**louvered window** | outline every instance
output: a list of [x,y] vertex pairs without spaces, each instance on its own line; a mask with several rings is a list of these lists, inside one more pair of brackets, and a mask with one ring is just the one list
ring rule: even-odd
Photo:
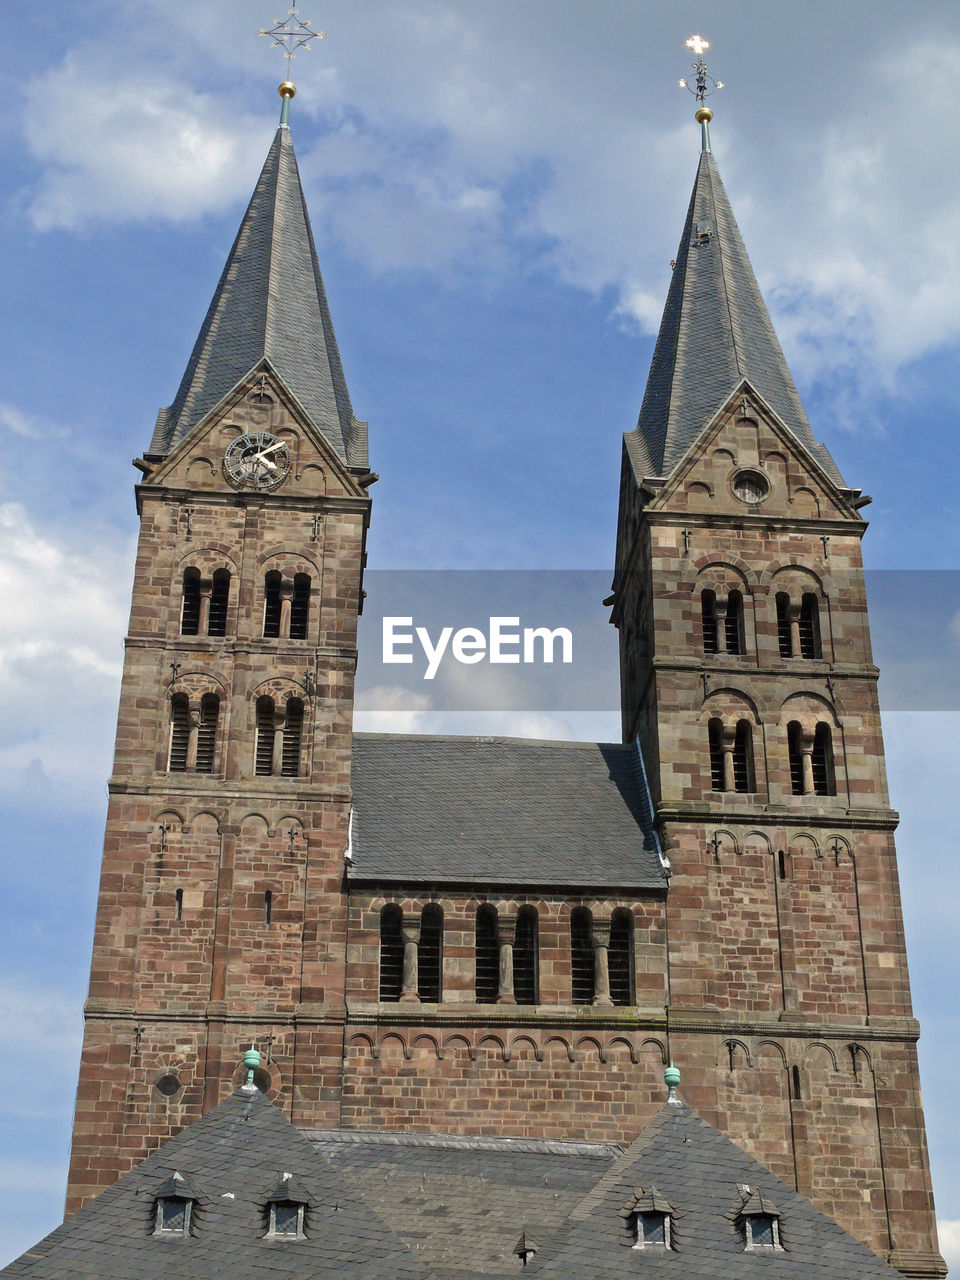
[[536,908],[529,906],[522,906],[518,912],[514,948],[514,992],[517,1003],[523,1005],[534,1005],[539,1002],[538,981],[538,914]]
[[706,590],[701,593],[701,604],[703,647],[705,654],[716,654],[718,650],[718,631],[715,610],[715,593],[711,590]]
[[301,573],[295,575],[291,605],[290,622],[290,639],[307,639],[308,632],[311,580],[309,575]]
[[816,727],[811,761],[815,794],[824,796],[835,795],[836,791],[831,728],[826,723],[820,722]]
[[212,773],[214,769],[216,742],[220,702],[217,694],[205,694],[201,701],[201,711],[197,741],[196,772],[201,773]]
[[793,721],[788,724],[787,732],[789,759],[792,792],[795,796],[804,794],[804,780],[803,759],[801,747],[802,733],[800,723]]
[[273,771],[273,758],[275,730],[274,704],[273,699],[268,697],[262,697],[257,700],[256,716],[255,772],[257,776],[270,776]]
[[213,574],[208,627],[208,634],[212,637],[225,637],[231,577],[229,570],[223,569],[217,569]]
[[572,1000],[575,1005],[591,1004],[595,995],[595,977],[594,954],[591,935],[592,916],[589,910],[579,906],[571,914],[571,974]]
[[719,719],[711,719],[708,725],[708,737],[710,761],[711,789],[715,791],[724,791],[724,756],[722,744],[722,725]]
[[475,931],[475,998],[477,1003],[496,1003],[499,991],[499,961],[498,914],[495,907],[484,903],[477,909]]
[[742,793],[750,793],[755,790],[753,760],[752,728],[748,721],[740,720],[736,726],[733,758],[735,791]]
[[280,572],[272,571],[265,575],[264,588],[265,596],[263,634],[264,638],[278,638],[280,634],[281,615],[282,611],[281,588],[282,579]]
[[171,700],[171,724],[168,769],[171,772],[181,772],[186,770],[190,734],[189,705],[186,695],[176,693]]
[[200,614],[200,572],[194,568],[189,568],[184,572],[181,620],[181,634],[187,636],[198,635]]
[[379,1000],[384,1001],[399,1001],[402,989],[403,956],[404,948],[402,934],[402,913],[400,908],[392,903],[381,908],[380,921],[380,949]]
[[418,991],[421,1001],[428,1003],[440,1002],[442,990],[442,967],[443,911],[438,904],[429,904],[422,911],[420,939],[418,950]]
[[634,1003],[633,990],[633,914],[625,909],[618,909],[612,915],[608,959],[610,993],[614,1006],[629,1006]]
[[819,607],[816,595],[808,593],[803,595],[799,624],[801,656],[806,659],[819,659],[822,655],[819,616]]
[[289,699],[287,703],[285,721],[283,729],[282,758],[282,774],[286,777],[297,777],[300,773],[300,768],[304,707],[300,699]]
[[779,592],[776,596],[777,622],[779,650],[781,658],[790,658],[792,654],[792,641],[790,619],[790,604],[789,595]]
[[725,641],[727,654],[739,655],[744,652],[743,616],[743,600],[742,593],[738,590],[733,590],[729,592],[725,624]]

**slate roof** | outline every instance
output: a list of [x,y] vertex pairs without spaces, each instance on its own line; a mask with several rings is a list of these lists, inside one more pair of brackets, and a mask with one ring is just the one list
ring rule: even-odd
[[667,476],[744,378],[748,381],[839,486],[844,483],[827,449],[815,439],[765,305],[711,151],[702,152],[672,276],[637,427],[624,438],[637,478]]
[[[421,1280],[430,1275],[410,1250],[341,1176],[259,1091],[242,1089],[170,1141],[0,1273],[7,1280],[65,1280],[89,1277],[98,1280],[221,1280],[225,1277],[259,1276],[287,1280],[306,1280],[321,1276],[379,1280],[386,1275]],[[189,1238],[152,1235],[155,1196],[176,1171],[200,1191]],[[305,1240],[264,1240],[266,1203],[286,1172],[311,1199],[305,1213]]]
[[514,1275],[521,1269],[514,1248],[523,1230],[538,1244],[557,1229],[623,1150],[617,1145],[338,1130],[306,1132],[313,1144],[364,1197],[374,1211],[403,1239],[435,1277]]
[[206,316],[173,404],[159,413],[150,451],[154,455],[166,455],[244,378],[266,360],[338,456],[350,466],[367,466],[366,425],[354,417],[325,293],[289,127],[278,129]]
[[[574,1210],[563,1230],[549,1242],[528,1269],[529,1278],[584,1276],[594,1280],[633,1280],[646,1275],[669,1275],[676,1280],[885,1280],[893,1280],[901,1274],[684,1105],[669,1102]],[[672,1224],[672,1248],[633,1248],[621,1211],[634,1203],[638,1188],[654,1184],[677,1214]],[[779,1208],[782,1250],[745,1251],[736,1219],[746,1199],[740,1188],[748,1186]]]
[[410,883],[568,887],[665,888],[652,820],[652,813],[636,745],[501,738],[354,734],[352,781],[354,798],[351,883]]

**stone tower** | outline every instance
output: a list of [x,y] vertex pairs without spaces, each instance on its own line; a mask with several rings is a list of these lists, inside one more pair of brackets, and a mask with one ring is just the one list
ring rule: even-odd
[[815,439],[770,321],[711,152],[707,111],[702,111],[703,146],[637,428],[625,437],[613,616],[620,633],[623,733],[643,748],[659,830],[672,870],[667,906],[669,1052],[683,1068],[687,1101],[910,1276],[941,1276],[921,1105],[894,842],[897,817],[889,802],[860,549],[867,498],[844,482],[826,448]]
[[277,132],[173,404],[160,412],[137,492],[140,533],[118,720],[73,1143],[68,1209],[108,1185],[137,1158],[221,1099],[252,1040],[309,1063],[296,1082],[316,1124],[336,1121],[334,1099],[313,1074],[326,1062],[336,1078],[342,1033],[328,1022],[343,1001],[345,911],[340,890],[348,829],[352,701],[365,534],[369,513],[366,425],[354,418],[323,287],[288,125]]

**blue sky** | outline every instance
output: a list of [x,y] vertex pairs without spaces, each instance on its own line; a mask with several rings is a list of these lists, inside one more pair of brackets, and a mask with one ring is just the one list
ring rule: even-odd
[[[952,3],[699,4],[606,0],[589,8],[567,1],[354,0],[302,8],[330,37],[295,61],[294,136],[354,406],[369,422],[377,487],[369,558],[375,568],[605,568],[611,565],[621,433],[634,425],[698,154],[691,100],[675,83],[689,68],[684,38],[702,28],[724,88],[716,99],[713,148],[811,419],[848,481],[875,496],[864,554],[872,569],[959,569],[956,372],[960,330],[960,177],[953,159],[953,94],[960,70],[960,19]],[[170,401],[276,123],[281,59],[253,34],[274,12],[248,0],[89,0],[82,6],[51,1],[5,14],[0,56],[0,148],[6,180],[0,200],[0,580],[7,605],[0,620],[0,790],[6,836],[0,930],[0,1015],[9,1071],[0,1109],[0,1261],[13,1256],[59,1219],[135,531],[130,460],[146,447],[157,408]],[[956,1049],[954,922],[960,905],[951,809],[960,731],[957,712],[897,710],[884,720],[893,801],[903,814],[899,848],[938,1209],[947,1249],[960,1261],[960,1152],[952,1123]],[[455,727],[561,736],[617,736],[614,717],[558,713],[474,715]],[[960,599],[906,620],[947,647],[960,645]],[[386,724],[427,730],[452,726],[425,698],[400,697]],[[877,657],[900,652],[893,636],[876,634]]]

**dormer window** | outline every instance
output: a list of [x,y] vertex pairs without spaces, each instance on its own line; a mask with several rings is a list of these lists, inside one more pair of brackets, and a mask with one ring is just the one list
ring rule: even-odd
[[781,1248],[779,1237],[779,1223],[777,1217],[771,1214],[747,1214],[742,1216],[746,1249],[777,1249]]
[[157,1189],[154,1204],[154,1218],[153,1235],[169,1238],[182,1238],[190,1236],[194,1213],[194,1206],[198,1197],[193,1187],[180,1172],[176,1172]]
[[293,1175],[286,1173],[283,1177],[279,1185],[267,1202],[267,1223],[266,1240],[290,1241],[305,1239],[305,1225],[306,1207],[310,1202],[309,1197]]
[[672,1227],[675,1214],[671,1205],[655,1186],[636,1188],[631,1202],[621,1211],[621,1217],[625,1220],[626,1238],[623,1242],[634,1248],[661,1249],[672,1249]]

